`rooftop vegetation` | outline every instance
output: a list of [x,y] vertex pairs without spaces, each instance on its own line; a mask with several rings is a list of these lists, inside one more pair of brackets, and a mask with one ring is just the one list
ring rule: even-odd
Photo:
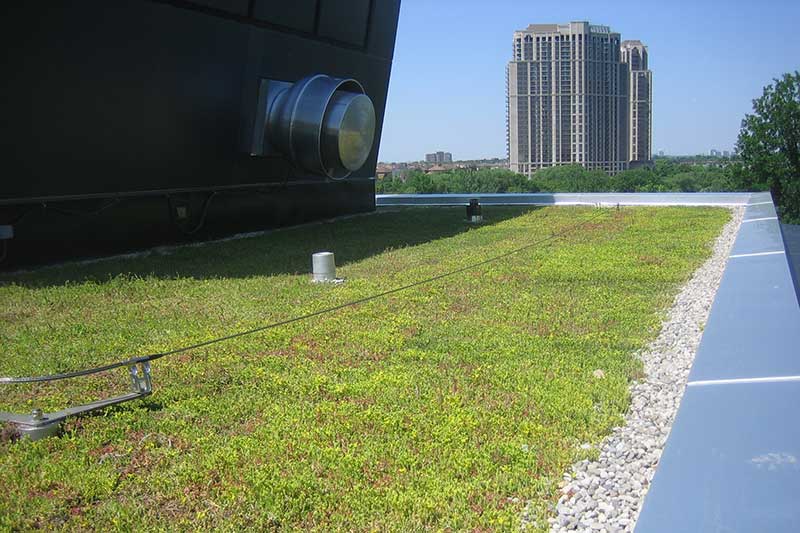
[[[4,438],[0,445],[0,529],[235,530],[510,530],[518,527],[527,500],[543,526],[563,472],[575,461],[592,453],[579,445],[598,442],[620,419],[627,406],[629,383],[642,373],[634,354],[657,334],[664,312],[681,285],[710,254],[710,245],[730,215],[727,210],[706,208],[628,208],[620,209],[483,207],[487,223],[476,227],[463,222],[463,208],[424,208],[397,210],[136,258],[64,266],[0,277],[0,375],[24,375],[69,370],[182,346],[343,303],[463,267],[539,241],[539,245],[462,273],[330,314],[159,360],[153,364],[155,393],[152,397],[68,422],[62,436],[36,442]],[[0,410],[54,409],[124,390],[127,376],[122,372],[49,385],[3,387]],[[332,249],[347,282],[339,286],[310,284],[308,272],[311,252]]]

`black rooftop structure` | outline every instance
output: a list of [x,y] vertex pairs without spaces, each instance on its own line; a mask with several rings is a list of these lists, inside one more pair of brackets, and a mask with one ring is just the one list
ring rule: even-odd
[[[283,225],[374,209],[374,175],[399,10],[399,0],[208,0],[186,1],[122,0],[83,0],[79,2],[13,2],[0,7],[4,75],[0,90],[2,175],[0,186],[0,257],[6,255],[5,267],[78,255],[95,255],[166,242]],[[259,143],[268,121],[265,115],[278,94],[304,78],[321,74],[302,96],[296,115],[286,115],[322,139],[320,147],[294,142],[304,154]],[[324,158],[324,165],[342,166],[335,156],[339,127],[362,128],[361,144],[353,148],[343,135],[338,137],[338,149],[360,149],[359,157],[344,158],[350,167],[336,173],[307,168],[308,157]],[[324,128],[308,120],[326,121]]]

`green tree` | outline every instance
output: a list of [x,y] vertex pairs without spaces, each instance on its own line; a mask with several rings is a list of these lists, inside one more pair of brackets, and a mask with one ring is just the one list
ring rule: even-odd
[[489,168],[476,170],[466,169],[455,169],[445,172],[433,174],[427,174],[419,170],[413,170],[408,172],[403,179],[388,177],[376,181],[376,193],[380,194],[415,193],[419,194],[442,193],[511,193],[534,192],[538,191],[536,184],[523,175],[505,169]]
[[588,170],[577,164],[554,166],[535,171],[532,179],[541,191],[552,192],[604,192],[613,190],[612,181],[609,175],[600,170]]
[[612,182],[612,189],[617,192],[655,192],[660,190],[662,179],[654,170],[647,168],[638,168],[620,172],[615,176],[611,178]]
[[753,101],[753,113],[746,115],[743,121],[737,144],[744,165],[754,175],[754,181],[768,184],[782,216],[785,220],[800,221],[800,72],[785,74],[764,88],[762,96]]
[[529,179],[525,176],[505,169],[491,168],[476,170],[464,168],[454,169],[441,173],[427,174],[419,170],[409,171],[403,179],[387,177],[376,182],[376,192],[381,193],[516,193],[545,191],[552,192],[686,192],[758,191],[770,189],[767,183],[760,180],[738,160],[728,161],[723,168],[688,163],[678,160],[659,159],[652,167],[643,167],[620,172],[613,177],[600,170],[588,170],[579,165],[554,166],[539,170]]

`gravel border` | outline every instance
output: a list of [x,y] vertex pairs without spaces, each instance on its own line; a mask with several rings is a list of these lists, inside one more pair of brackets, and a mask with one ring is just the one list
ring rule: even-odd
[[[599,445],[599,459],[595,461],[583,460],[573,465],[571,472],[565,474],[560,489],[561,495],[555,508],[556,516],[549,519],[551,532],[578,531],[629,532],[633,530],[676,414],[704,327],[744,213],[744,207],[731,208],[732,217],[716,240],[712,257],[697,270],[675,299],[660,334],[639,356],[643,362],[646,379],[631,386],[631,402],[623,426],[615,428]],[[591,449],[591,445],[583,444],[582,449]]]

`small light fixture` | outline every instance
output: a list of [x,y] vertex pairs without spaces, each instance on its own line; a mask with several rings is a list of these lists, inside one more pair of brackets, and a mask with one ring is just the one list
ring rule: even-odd
[[483,220],[481,206],[478,199],[470,199],[469,205],[466,207],[467,217],[467,221],[471,223],[481,223]]

